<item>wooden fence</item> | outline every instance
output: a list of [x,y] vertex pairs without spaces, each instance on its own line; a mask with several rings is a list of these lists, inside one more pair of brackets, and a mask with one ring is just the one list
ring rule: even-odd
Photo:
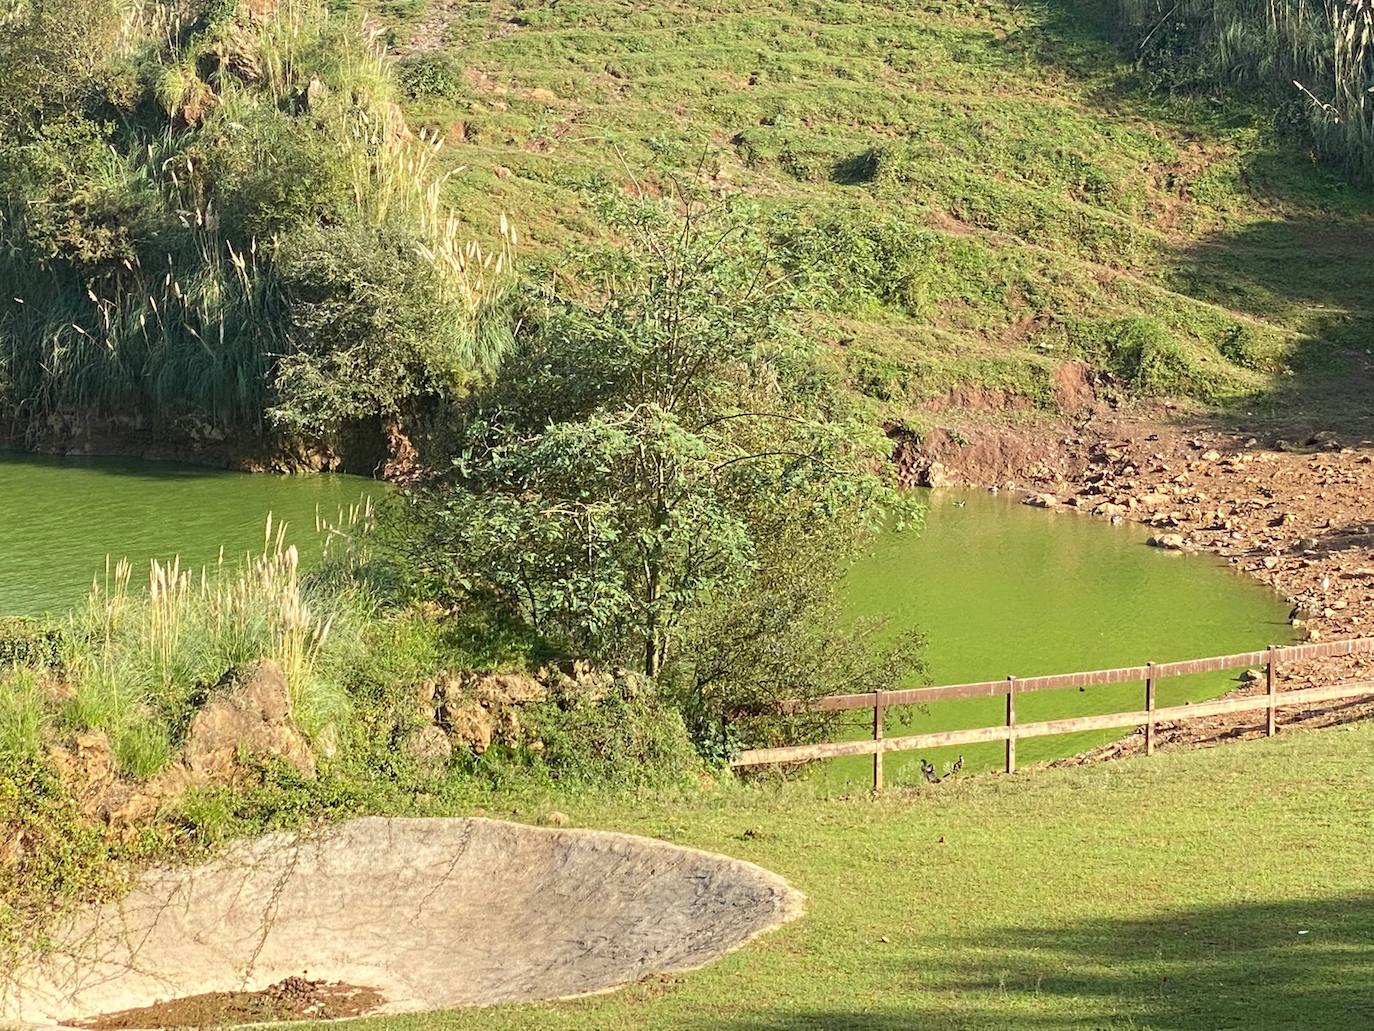
[[[731,763],[736,768],[805,762],[846,756],[873,755],[873,790],[883,789],[883,754],[953,745],[1004,741],[1006,770],[1009,774],[1016,770],[1016,743],[1019,739],[1084,731],[1144,726],[1147,755],[1154,752],[1157,723],[1229,713],[1266,710],[1266,733],[1274,735],[1278,708],[1374,695],[1374,680],[1278,692],[1275,672],[1279,665],[1324,657],[1374,653],[1374,637],[1285,647],[1199,659],[1093,671],[914,689],[828,696],[796,705],[819,712],[872,709],[872,738],[851,741],[747,750]],[[1018,724],[1015,701],[1020,694],[1046,690],[1090,687],[1144,681],[1144,708],[1140,710]],[[996,726],[884,738],[884,710],[890,707],[945,700],[1004,696],[1006,721]],[[1156,684],[1164,678],[1258,666],[1265,667],[1266,693],[1162,708],[1156,706]]]

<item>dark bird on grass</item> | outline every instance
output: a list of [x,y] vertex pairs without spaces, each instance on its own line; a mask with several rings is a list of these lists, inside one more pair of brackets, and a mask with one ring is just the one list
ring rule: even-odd
[[958,774],[962,770],[964,759],[961,753],[955,761],[948,768],[945,776],[950,777]]
[[927,759],[921,759],[920,764],[923,776],[927,782],[934,784],[940,783],[941,779],[937,774],[934,766]]

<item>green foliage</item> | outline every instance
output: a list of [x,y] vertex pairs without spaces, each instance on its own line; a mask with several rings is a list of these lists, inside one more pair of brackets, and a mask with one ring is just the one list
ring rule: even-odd
[[[119,43],[92,59],[92,83],[115,76],[125,87],[83,101],[93,87],[59,93],[51,105],[33,98],[0,143],[0,405],[21,431],[41,432],[50,415],[164,432],[206,423],[221,436],[260,438],[272,430],[289,437],[333,440],[404,401],[415,406],[459,385],[504,343],[473,325],[509,264],[467,247],[440,194],[433,147],[409,136],[395,110],[392,64],[361,36],[354,18],[329,17],[320,0],[286,0],[268,17],[252,16],[240,1],[209,4],[148,0],[120,28]],[[86,32],[77,22],[97,0],[24,6],[11,16],[24,34],[61,21],[54,34]],[[377,345],[376,334],[399,330],[359,308],[359,291],[376,288],[388,304],[406,294],[398,315],[416,319],[408,346]],[[350,331],[371,319],[376,333],[363,341],[329,334],[319,319],[325,311],[351,313]],[[40,48],[33,59],[57,75],[57,56]],[[391,363],[375,375],[370,359],[383,356]]]
[[887,498],[881,483],[859,467],[882,448],[875,436],[848,423],[831,406],[834,390],[808,353],[788,335],[781,292],[765,289],[760,240],[746,232],[747,220],[689,211],[684,222],[665,221],[657,209],[636,208],[626,213],[629,249],[587,261],[585,285],[592,300],[553,295],[531,298],[520,315],[521,337],[492,386],[474,397],[462,414],[452,477],[411,495],[398,521],[400,546],[445,595],[483,597],[516,613],[538,634],[602,662],[631,664],[654,676],[675,649],[682,620],[712,597],[735,591],[758,567],[760,538],[778,510],[806,514],[818,527],[834,522],[856,529],[873,520]]
[[289,352],[282,358],[277,375],[274,419],[300,435],[319,435],[332,428],[378,417],[395,418],[405,407],[459,394],[476,361],[467,314],[447,302],[431,266],[416,251],[412,238],[363,226],[330,226],[302,230],[286,241],[279,254],[277,268],[287,305]]
[[41,672],[30,668],[22,667],[0,668],[0,766],[41,754],[43,727],[47,708],[43,692]]
[[0,834],[6,835],[0,842],[19,849],[12,862],[0,864],[0,975],[25,953],[42,948],[54,915],[78,905],[100,901],[121,889],[125,869],[116,860],[136,854],[141,844],[137,839],[124,846],[107,837],[99,824],[83,817],[68,789],[36,755],[0,752]]
[[59,660],[62,636],[60,627],[47,621],[26,617],[0,616],[0,672],[7,665],[39,667],[55,666]]
[[627,691],[622,687],[594,700],[576,699],[544,702],[528,707],[524,715],[529,729],[544,744],[535,761],[538,768],[559,784],[630,789],[680,783],[699,770],[700,763],[679,709],[656,696],[649,687]]
[[1194,395],[1207,390],[1207,382],[1198,371],[1190,354],[1161,321],[1145,316],[1130,316],[1099,323],[1085,323],[1074,327],[1074,344],[1089,354],[1097,353],[1109,371],[1122,383],[1142,396]]
[[457,100],[467,92],[462,67],[454,57],[445,53],[427,53],[406,58],[398,66],[398,79],[405,95],[414,100],[425,99]]

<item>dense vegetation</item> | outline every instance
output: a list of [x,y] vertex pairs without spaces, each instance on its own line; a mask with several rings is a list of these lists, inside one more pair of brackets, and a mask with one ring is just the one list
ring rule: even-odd
[[143,431],[204,442],[276,440],[278,450],[304,444],[333,448],[353,429],[370,428],[456,394],[499,352],[501,328],[485,315],[499,300],[512,237],[485,255],[468,242],[442,196],[432,145],[414,137],[395,108],[393,80],[375,42],[362,38],[356,18],[333,17],[315,0],[268,4],[23,0],[8,4],[0,48],[0,276],[0,410],[23,439],[94,429]]
[[1309,132],[1323,154],[1367,181],[1374,173],[1374,108],[1369,95],[1374,82],[1374,6],[1364,0],[1191,0],[1170,4],[1152,0],[1114,0],[1118,27],[1143,62],[1173,89],[1191,89],[1217,82],[1238,86],[1282,107]]

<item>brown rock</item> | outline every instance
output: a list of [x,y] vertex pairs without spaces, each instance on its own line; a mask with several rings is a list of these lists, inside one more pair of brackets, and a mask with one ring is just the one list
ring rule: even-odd
[[412,731],[401,742],[401,750],[422,766],[433,768],[441,767],[447,763],[452,755],[453,747],[448,737],[440,727],[431,724]]
[[117,780],[115,757],[109,736],[102,729],[78,733],[68,746],[54,748],[49,754],[49,763],[58,776],[72,791],[83,815],[93,818],[101,814],[106,808],[109,795]]
[[486,706],[517,705],[543,700],[547,695],[547,688],[536,679],[522,674],[488,674],[478,678],[468,690],[473,697]]
[[493,735],[493,722],[490,714],[477,701],[447,701],[442,710],[442,718],[450,734],[456,741],[469,748],[476,754],[482,754],[490,746]]
[[1147,543],[1151,546],[1168,550],[1183,550],[1186,546],[1185,538],[1179,534],[1161,534],[1149,538]]
[[184,754],[184,765],[193,776],[218,781],[231,781],[241,772],[240,755],[280,758],[307,779],[315,776],[314,757],[304,736],[294,724],[289,688],[281,671],[274,663],[264,660],[230,671],[212,693],[212,700],[195,715],[189,728]]

